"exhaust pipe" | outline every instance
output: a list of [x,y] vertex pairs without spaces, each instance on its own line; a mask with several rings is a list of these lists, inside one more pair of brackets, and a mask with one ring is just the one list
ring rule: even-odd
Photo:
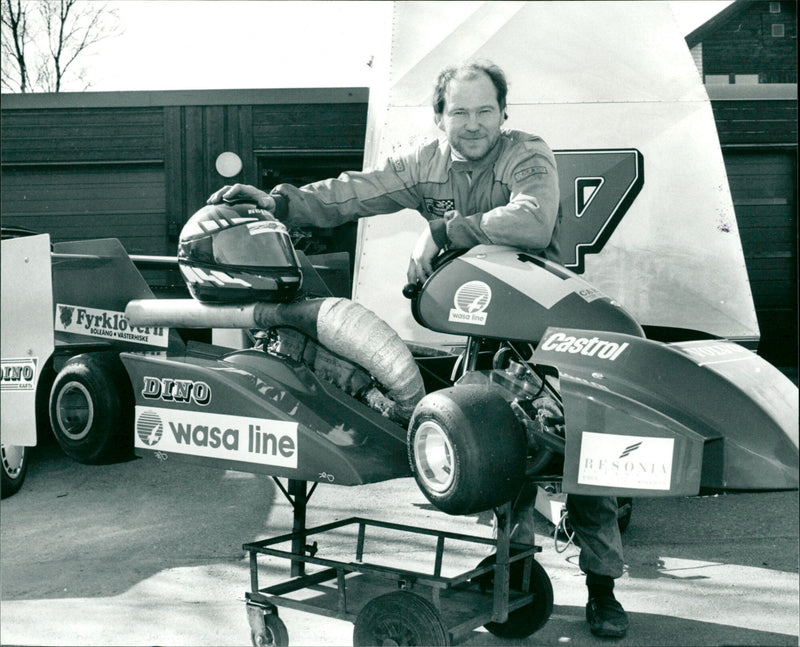
[[410,351],[394,330],[374,313],[358,303],[342,298],[318,298],[289,303],[259,303],[244,305],[208,305],[192,299],[154,299],[132,300],[124,311],[127,318],[133,326],[160,326],[178,328],[213,328],[266,329],[279,326],[293,327],[316,340],[331,351],[364,368],[387,390],[387,396],[397,404],[397,414],[405,420],[409,419],[417,403],[425,394],[422,377]]

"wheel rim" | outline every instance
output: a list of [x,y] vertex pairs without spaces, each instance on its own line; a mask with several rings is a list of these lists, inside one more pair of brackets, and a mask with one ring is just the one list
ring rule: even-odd
[[70,382],[59,392],[56,403],[56,413],[59,430],[70,440],[77,441],[84,439],[88,434],[92,425],[94,414],[92,399],[86,387],[78,382]]
[[9,478],[13,479],[18,477],[22,470],[24,464],[25,450],[25,446],[8,446],[0,445],[0,456],[2,460],[3,469]]
[[418,475],[428,490],[439,493],[447,491],[452,485],[455,478],[455,467],[453,447],[448,436],[440,425],[433,421],[425,421],[420,425],[414,438],[413,447],[415,460],[418,470]]

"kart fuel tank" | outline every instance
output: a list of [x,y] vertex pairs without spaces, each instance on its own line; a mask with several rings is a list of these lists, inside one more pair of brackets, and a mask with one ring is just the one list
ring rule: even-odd
[[641,327],[621,306],[574,273],[555,263],[511,247],[491,245],[482,245],[473,248],[457,258],[441,266],[429,277],[412,303],[413,316],[422,325],[438,332],[500,339],[538,342],[548,326],[583,328],[590,326],[593,330],[615,332],[644,337]]

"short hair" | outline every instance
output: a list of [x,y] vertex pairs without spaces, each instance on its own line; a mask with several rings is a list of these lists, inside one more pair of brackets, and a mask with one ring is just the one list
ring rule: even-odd
[[484,73],[489,77],[496,89],[498,104],[501,112],[505,112],[508,89],[508,83],[504,72],[500,67],[488,61],[474,61],[446,68],[440,72],[434,88],[433,99],[433,106],[435,114],[440,115],[444,112],[446,90],[451,80],[455,78],[472,78],[480,73]]

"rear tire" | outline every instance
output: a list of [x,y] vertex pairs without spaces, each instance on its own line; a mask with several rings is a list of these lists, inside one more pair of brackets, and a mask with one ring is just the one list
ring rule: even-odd
[[6,498],[18,492],[24,481],[28,467],[29,446],[7,446],[0,444],[0,463],[2,463],[2,468],[0,472],[0,498]]
[[508,403],[496,389],[482,385],[460,385],[431,393],[422,399],[416,407],[409,427],[408,442],[409,461],[416,480],[423,493],[438,509],[453,515],[471,514],[492,508],[509,500],[518,492],[525,479],[527,443],[525,431]]
[[130,384],[119,357],[113,353],[91,353],[75,356],[67,362],[57,376],[51,389],[49,406],[50,420],[54,435],[64,453],[72,459],[85,464],[98,464],[126,458],[131,453],[133,437],[133,399]]

